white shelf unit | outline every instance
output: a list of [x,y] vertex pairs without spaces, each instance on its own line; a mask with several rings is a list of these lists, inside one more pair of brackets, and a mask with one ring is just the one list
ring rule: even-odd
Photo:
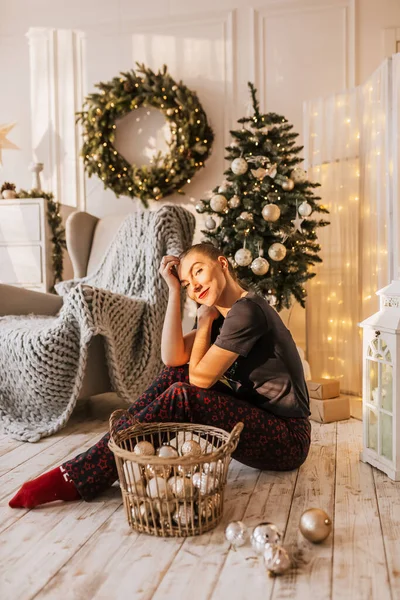
[[47,292],[52,284],[51,247],[49,232],[49,227],[47,223],[47,201],[41,197],[32,199],[24,199],[0,200],[0,283],[18,286],[38,291]]

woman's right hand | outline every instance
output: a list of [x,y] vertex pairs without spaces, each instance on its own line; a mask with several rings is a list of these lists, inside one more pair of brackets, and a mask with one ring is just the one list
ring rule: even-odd
[[170,290],[180,290],[180,281],[177,274],[176,267],[180,264],[180,260],[177,256],[167,255],[162,258],[160,267],[159,272],[163,278],[166,282]]

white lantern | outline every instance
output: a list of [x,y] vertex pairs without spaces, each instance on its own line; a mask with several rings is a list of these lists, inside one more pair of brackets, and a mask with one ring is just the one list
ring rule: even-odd
[[380,311],[363,321],[360,325],[363,329],[363,449],[360,456],[361,460],[374,466],[384,472],[393,480],[400,481],[400,432],[400,347],[400,279],[377,292],[380,297]]

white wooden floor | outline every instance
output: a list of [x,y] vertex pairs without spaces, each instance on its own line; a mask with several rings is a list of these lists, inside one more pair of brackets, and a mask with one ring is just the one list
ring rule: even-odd
[[[90,446],[106,430],[108,414],[118,406],[112,397],[92,399],[78,407],[67,427],[58,434],[35,444],[21,443],[0,436],[0,600],[22,600],[36,598],[53,600],[122,599],[258,600],[277,599],[315,600],[320,599],[383,600],[400,598],[400,484],[395,484],[380,472],[358,461],[361,439],[361,422],[353,420],[326,425],[313,424],[313,443],[308,459],[298,472],[277,473],[252,470],[232,461],[223,522],[216,530],[200,537],[185,539],[159,539],[130,531],[122,509],[119,488],[115,487],[94,502],[55,503],[30,511],[9,509],[7,501],[25,480],[36,476]],[[268,578],[261,561],[247,545],[233,552],[224,538],[224,529],[229,521],[241,519],[250,527],[262,521],[273,521],[285,531],[285,544],[295,558],[295,567],[281,578]],[[321,545],[312,545],[303,539],[298,529],[299,516],[308,507],[322,507],[334,519],[334,533]]]

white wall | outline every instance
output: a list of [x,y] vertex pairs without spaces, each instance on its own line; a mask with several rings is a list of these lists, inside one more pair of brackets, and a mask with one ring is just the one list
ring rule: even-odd
[[[302,132],[302,102],[310,98],[326,95],[361,82],[378,66],[397,34],[396,27],[400,27],[400,2],[396,0],[263,0],[253,4],[248,0],[151,0],[147,2],[91,0],[50,1],[0,0],[0,73],[2,81],[0,99],[0,123],[18,121],[10,137],[22,150],[4,152],[0,180],[12,180],[20,187],[30,187],[31,179],[26,166],[32,159],[31,119],[38,119],[30,111],[30,64],[27,31],[35,27],[81,31],[85,38],[83,73],[86,91],[91,92],[96,82],[106,80],[134,66],[134,61],[139,60],[156,69],[166,62],[171,73],[197,91],[216,133],[213,155],[205,168],[185,189],[187,196],[176,200],[193,209],[194,200],[221,180],[224,167],[224,146],[228,140],[228,129],[235,127],[235,120],[245,114],[248,101],[247,80],[253,80],[259,88],[262,108],[283,114],[294,124],[296,132]],[[116,199],[111,192],[103,190],[99,180],[86,180],[86,210],[99,216],[115,212],[128,212],[133,206],[129,199]],[[290,326],[298,344],[305,346],[304,311],[296,306],[291,316]],[[46,162],[38,150],[36,156]],[[197,215],[200,229],[202,219]]]

